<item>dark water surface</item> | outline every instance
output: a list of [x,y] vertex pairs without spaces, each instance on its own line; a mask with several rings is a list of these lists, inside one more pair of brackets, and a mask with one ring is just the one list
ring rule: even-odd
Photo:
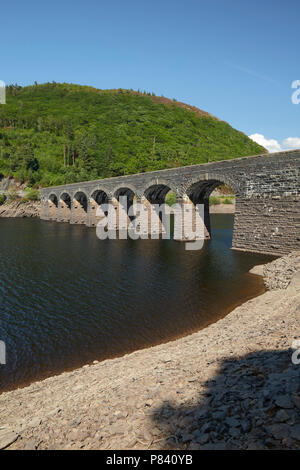
[[259,277],[248,274],[248,270],[255,265],[272,260],[270,256],[241,253],[230,250],[232,231],[233,215],[212,215],[213,238],[199,251],[186,251],[183,243],[165,240],[98,240],[94,228],[26,219],[0,219],[0,340],[6,341],[7,365],[0,365],[0,391],[8,390],[89,362],[119,355],[181,336],[207,325],[226,313],[239,303],[262,292],[263,284]]

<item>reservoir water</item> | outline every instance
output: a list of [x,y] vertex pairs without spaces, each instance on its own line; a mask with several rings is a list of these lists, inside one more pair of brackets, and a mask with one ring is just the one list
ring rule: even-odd
[[72,369],[93,361],[113,357],[180,337],[203,327],[223,316],[238,304],[263,292],[264,288],[261,278],[247,273],[252,266],[273,260],[270,256],[231,251],[233,215],[216,214],[211,216],[213,238],[199,251],[186,251],[184,243],[165,240],[98,240],[94,229],[81,226],[41,221],[37,219],[0,219],[0,339],[6,343],[6,365],[0,365],[0,391],[12,389],[66,370]]

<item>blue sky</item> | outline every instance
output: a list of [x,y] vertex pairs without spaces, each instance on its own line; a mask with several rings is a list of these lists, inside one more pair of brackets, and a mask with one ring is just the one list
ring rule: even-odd
[[299,35],[300,0],[252,0],[248,2],[241,0],[114,0],[56,1],[17,0],[13,3],[6,2],[1,4],[1,48],[0,79],[7,83],[31,84],[35,81],[42,83],[47,81],[68,82],[90,85],[100,88],[131,88],[149,91],[192,104],[213,114],[249,135],[258,134],[267,139],[275,139],[275,143],[267,144],[273,149],[300,147],[300,105],[292,104],[292,82],[300,79]]

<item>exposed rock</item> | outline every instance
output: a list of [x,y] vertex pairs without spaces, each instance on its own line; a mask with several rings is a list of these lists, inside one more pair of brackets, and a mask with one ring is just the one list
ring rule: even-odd
[[267,430],[269,434],[270,434],[276,439],[280,440],[284,438],[289,436],[290,430],[290,426],[289,426],[286,424],[274,424],[272,425],[267,427]]
[[35,201],[21,202],[19,199],[14,201],[7,201],[2,205],[0,207],[0,217],[9,218],[26,218],[39,217],[40,213],[40,205],[41,207],[40,201]]
[[284,289],[288,287],[290,283],[292,278],[296,272],[300,270],[300,252],[296,251],[291,253],[276,260],[270,263],[265,265],[263,270],[265,285],[270,290],[280,289]]
[[264,265],[256,265],[258,266],[254,266],[249,272],[252,274],[259,275],[259,276],[263,276],[264,274]]
[[292,427],[291,432],[291,437],[295,439],[300,442],[300,423]]
[[288,420],[289,419],[289,415],[288,414],[285,410],[282,409],[277,412],[275,417],[274,419],[275,421],[281,423],[279,422],[284,422]]
[[296,407],[300,410],[300,396],[293,396],[292,399]]
[[281,396],[276,397],[275,401],[276,405],[282,408],[287,408],[285,409],[292,408],[293,408],[293,403],[289,396],[285,395],[281,395]]

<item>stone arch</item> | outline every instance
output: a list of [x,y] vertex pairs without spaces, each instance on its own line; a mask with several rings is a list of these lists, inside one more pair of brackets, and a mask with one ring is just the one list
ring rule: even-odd
[[126,196],[129,198],[134,198],[134,196],[137,196],[137,191],[135,187],[130,184],[127,184],[127,183],[123,185],[116,188],[115,189],[113,193],[113,197],[117,199],[121,196]]
[[59,199],[59,201],[64,201],[70,210],[71,210],[72,199],[70,194],[66,191],[64,191],[60,194]]
[[76,205],[76,202],[81,205],[81,206],[85,212],[87,212],[88,200],[87,194],[80,190],[74,194],[74,199]]
[[226,184],[226,185],[230,186],[237,196],[241,190],[239,181],[233,179],[227,175],[221,175],[216,173],[210,172],[212,173],[207,173],[191,179],[187,181],[183,187],[183,196],[186,195],[189,190],[193,186],[195,189],[198,184],[199,186],[203,185],[203,190],[206,186],[206,193],[208,191],[212,192],[216,187],[222,184]]
[[51,220],[55,220],[57,219],[58,205],[58,199],[56,194],[55,193],[51,193],[48,198],[48,219]]
[[[128,223],[135,218],[133,216],[128,216],[126,221],[121,222],[119,218],[120,217],[120,213],[124,211],[128,213],[135,200],[137,195],[134,187],[130,185],[119,186],[114,192],[112,201],[115,206],[116,211],[117,223],[118,230],[123,231],[127,230]],[[128,198],[124,201],[123,197]]]
[[[106,204],[108,203],[110,198],[109,197],[108,193],[105,189],[98,187],[99,188],[94,188],[90,195],[89,199],[88,222],[88,226],[92,227],[97,225],[98,221],[102,219],[103,215],[100,215],[97,211],[97,210],[102,204]],[[105,210],[105,214],[107,215],[107,213]]]
[[58,199],[56,194],[55,193],[51,193],[48,198],[48,201],[53,204],[57,207],[58,205]]
[[178,191],[177,188],[173,186],[171,182],[162,178],[157,178],[150,181],[144,189],[143,196],[151,203],[163,203],[165,199],[166,194],[170,191],[174,192],[177,199],[178,195]]
[[123,196],[127,197],[127,212],[133,203],[136,196],[136,191],[129,185],[125,185],[116,189],[113,196],[115,200],[120,201],[120,197]]
[[91,199],[98,205],[105,203],[108,203],[109,199],[108,191],[102,188],[97,188],[92,191],[90,195],[90,199]]
[[206,238],[211,238],[210,208],[209,201],[210,196],[213,191],[219,186],[223,184],[227,185],[235,192],[235,196],[237,196],[239,189],[238,182],[233,181],[225,175],[220,175],[213,173],[209,173],[194,179],[188,183],[186,183],[184,192],[183,199],[185,203],[200,204],[204,204],[204,222],[205,226]]
[[168,193],[168,192],[172,191],[177,195],[175,190],[173,189],[171,185],[166,183],[161,182],[157,182],[153,184],[149,183],[151,184],[145,189],[144,193],[144,197],[152,204],[161,204],[165,202],[165,198]]
[[167,226],[170,224],[164,225],[163,216],[163,212],[165,216],[166,214],[164,211],[164,206],[162,206],[165,202],[166,196],[170,191],[174,192],[176,197],[177,197],[176,191],[169,182],[162,179],[157,179],[150,181],[144,191],[142,199],[143,204],[148,208],[148,232],[151,233],[151,238],[159,238],[160,236],[168,231]]
[[63,191],[60,195],[59,197],[59,201],[58,214],[57,220],[61,222],[70,222],[71,216],[72,203],[72,199],[70,195],[67,191]]
[[205,200],[209,198],[210,194],[222,183],[216,180],[203,180],[205,181],[200,181],[189,186],[186,191],[186,195],[194,204],[201,203]]
[[86,224],[87,222],[88,204],[88,198],[86,193],[79,189],[74,195],[72,203],[71,223],[76,224]]

